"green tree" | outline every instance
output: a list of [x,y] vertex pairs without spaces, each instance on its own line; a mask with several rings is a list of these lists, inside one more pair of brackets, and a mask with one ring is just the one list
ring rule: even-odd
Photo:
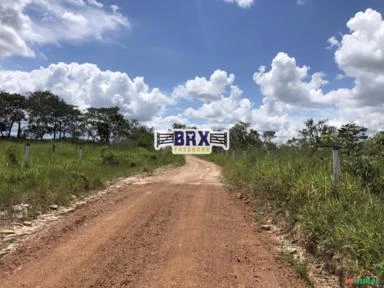
[[25,118],[25,114],[26,100],[24,96],[17,94],[12,94],[4,92],[0,92],[0,127],[1,135],[4,136],[2,132],[7,132],[7,137],[10,138],[12,129],[15,123],[18,123],[18,131],[17,136],[19,139],[21,132],[21,121]]
[[362,143],[369,137],[366,134],[366,133],[368,129],[362,126],[359,126],[354,123],[347,123],[349,124],[342,125],[342,126],[338,131],[338,136],[340,141],[342,145],[346,150],[348,155],[350,155],[352,151],[354,151],[358,150],[362,147]]
[[67,106],[65,102],[58,96],[53,94],[49,91],[36,91],[38,92],[33,92],[27,100],[27,110],[29,118],[28,125],[28,133],[33,136],[37,139],[43,139],[44,135],[52,133],[56,139],[56,134],[60,128],[61,123],[61,119],[65,113]]
[[327,125],[328,120],[326,119],[316,122],[312,119],[308,119],[305,123],[305,128],[299,131],[300,136],[301,134],[300,142],[305,146],[309,146],[315,148],[322,146],[329,146],[333,140],[332,135],[336,135],[336,131],[334,127]]
[[233,147],[233,149],[239,150],[243,150],[247,148],[248,144],[248,134],[247,130],[251,124],[243,122],[239,121],[241,122],[236,123],[230,130],[230,139],[231,147]]
[[250,129],[249,133],[247,135],[247,145],[252,147],[256,147],[258,148],[262,146],[262,142],[260,138],[260,135],[258,131],[253,129]]
[[109,108],[89,108],[86,113],[84,117],[85,123],[85,130],[90,138],[94,141],[99,141],[103,143],[108,144],[112,142],[117,142],[123,139],[128,137],[132,129],[135,125],[135,122],[131,122],[125,119],[122,114],[119,113],[119,107],[111,107]]
[[262,137],[263,137],[264,143],[267,149],[270,150],[276,148],[276,145],[272,142],[275,137],[276,139],[276,132],[271,130],[266,130],[268,131],[264,131]]

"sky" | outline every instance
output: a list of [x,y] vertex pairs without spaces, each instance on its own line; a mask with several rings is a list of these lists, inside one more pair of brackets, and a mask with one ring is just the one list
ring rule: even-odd
[[328,119],[330,125],[337,126],[351,122],[367,127],[372,134],[384,128],[384,1],[380,0],[136,0],[1,0],[0,8],[0,90],[27,95],[36,90],[49,90],[79,108],[117,106],[124,115],[156,129],[167,129],[175,122],[201,127],[216,129],[228,128],[239,121],[246,122],[259,131],[276,130],[279,142],[294,137],[307,119]]

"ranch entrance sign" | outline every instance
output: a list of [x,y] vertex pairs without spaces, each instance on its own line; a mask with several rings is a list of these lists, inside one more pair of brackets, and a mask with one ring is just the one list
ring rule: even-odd
[[212,150],[214,146],[223,148],[225,151],[229,149],[229,130],[221,131],[216,131],[205,129],[206,130],[188,129],[175,129],[167,132],[163,132],[155,131],[154,136],[154,146],[157,151],[165,147],[172,146],[172,154],[211,154]]

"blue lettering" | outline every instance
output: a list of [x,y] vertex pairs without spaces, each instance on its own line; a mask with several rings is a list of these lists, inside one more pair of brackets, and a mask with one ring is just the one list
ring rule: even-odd
[[193,131],[187,131],[186,134],[186,146],[196,146],[195,132]]
[[198,132],[200,136],[200,141],[198,145],[199,146],[208,146],[210,145],[208,140],[209,132],[210,131],[198,131]]
[[184,146],[184,135],[183,131],[175,131],[174,134],[174,146]]

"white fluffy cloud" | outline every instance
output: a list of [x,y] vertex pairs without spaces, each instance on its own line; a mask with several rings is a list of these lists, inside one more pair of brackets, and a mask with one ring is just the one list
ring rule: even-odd
[[[300,60],[281,52],[275,56],[269,67],[261,66],[253,76],[254,81],[260,89],[262,100],[260,107],[254,107],[252,99],[255,95],[245,95],[235,82],[235,75],[222,70],[216,70],[209,77],[198,76],[175,87],[169,97],[156,88],[150,89],[142,77],[131,78],[125,73],[100,70],[95,64],[60,63],[28,72],[14,71],[0,71],[0,90],[22,93],[47,89],[61,96],[68,102],[84,108],[90,106],[107,106],[118,105],[128,118],[136,118],[151,126],[164,129],[169,127],[175,122],[214,128],[229,127],[238,121],[250,122],[252,127],[260,131],[276,130],[280,141],[296,135],[306,119],[310,118],[321,119],[328,118],[333,126],[352,121],[374,130],[384,130],[384,99],[382,91],[384,91],[384,21],[381,14],[371,9],[355,14],[347,23],[348,32],[344,35],[328,39],[329,49],[335,49],[335,61],[342,73],[336,78],[349,78],[354,80],[352,86],[325,92],[327,83],[326,76],[320,72],[312,72],[308,66],[300,64]],[[0,27],[0,51],[5,55],[6,48],[22,55],[34,55],[29,43],[39,44],[37,35],[31,34],[27,43],[22,33],[19,40],[11,36],[1,36],[7,29]],[[93,0],[65,0],[66,5],[88,9],[105,9],[100,2]],[[190,99],[199,104],[181,111],[175,109],[174,115],[166,115],[166,108],[185,98]],[[15,22],[16,17],[10,17],[11,27],[22,27],[15,30],[32,29],[29,31],[37,31],[32,24],[22,26],[24,22],[33,21],[23,13],[24,21]],[[80,24],[83,18],[70,14],[62,16]],[[3,37],[20,43],[14,47],[6,41],[1,42]],[[28,0],[12,2],[22,6],[34,1]],[[65,36],[60,36],[56,41],[66,40]],[[119,9],[115,7],[111,13],[116,13]],[[0,18],[4,20],[8,17],[3,15]]]
[[129,118],[135,118],[141,121],[149,121],[154,117],[161,115],[167,106],[173,104],[172,100],[156,88],[150,89],[144,81],[144,77],[137,77],[132,79],[125,73],[100,70],[95,64],[83,64],[73,63],[69,64],[61,63],[49,65],[47,68],[41,68],[30,72],[14,71],[0,71],[0,90],[17,93],[25,94],[30,91],[43,90],[49,90],[58,95],[71,104],[79,106],[80,108],[110,106],[119,106],[122,112]]
[[252,6],[254,2],[254,0],[224,0],[225,2],[230,3],[236,3],[239,7],[244,8],[248,8]]
[[236,122],[239,121],[249,122],[252,108],[252,105],[249,99],[241,97],[243,92],[236,86],[231,86],[230,91],[228,96],[222,95],[217,100],[205,103],[196,109],[194,108],[189,108],[184,111],[183,115],[188,118],[197,119],[203,119],[210,125],[214,128],[215,127],[227,127]]
[[269,70],[262,65],[254,75],[254,81],[258,84],[263,95],[263,103],[259,108],[252,111],[252,119],[256,126],[264,125],[262,119],[268,119],[269,127],[283,131],[294,132],[294,127],[299,127],[303,120],[310,117],[319,119],[327,118],[335,125],[348,122],[353,122],[368,127],[372,131],[384,129],[384,99],[383,95],[384,87],[384,21],[380,13],[368,8],[365,12],[359,12],[347,22],[348,32],[339,40],[334,36],[328,39],[328,49],[335,49],[335,59],[336,63],[343,73],[337,79],[348,77],[354,79],[354,86],[335,90],[324,93],[322,88],[327,84],[324,74],[317,72],[310,75],[308,66],[297,66],[296,59],[281,52],[273,59]]
[[35,55],[33,47],[36,45],[49,44],[56,44],[62,42],[101,40],[107,31],[115,31],[122,27],[129,27],[129,22],[127,18],[118,12],[117,6],[105,7],[102,3],[95,0],[67,0],[57,1],[35,0],[4,0],[0,2],[0,58],[15,55],[30,57]]
[[337,43],[337,48],[335,52],[335,60],[340,69],[343,70],[346,75],[355,79],[355,86],[350,90],[351,97],[355,102],[355,106],[384,106],[384,100],[383,94],[384,88],[384,22],[381,14],[373,9],[368,9],[364,12],[359,12],[352,18],[348,21],[347,26],[350,30],[348,34],[343,35],[341,41]]
[[258,72],[255,73],[253,77],[255,82],[260,86],[262,94],[267,97],[271,97],[276,99],[285,103],[303,106],[311,106],[316,103],[320,103],[324,101],[321,87],[328,83],[324,78],[324,73],[314,73],[307,81],[309,68],[306,65],[301,67],[297,66],[295,58],[289,57],[286,53],[280,52],[276,56],[272,61],[271,70],[267,72],[265,66],[261,66]]
[[228,87],[230,85],[234,82],[235,78],[235,74],[229,74],[225,71],[221,70],[217,70],[210,76],[209,80],[204,77],[195,77],[195,79],[189,80],[185,82],[185,84],[176,87],[173,92],[173,97],[183,97],[195,99],[206,102],[214,101],[220,99],[222,95]]

